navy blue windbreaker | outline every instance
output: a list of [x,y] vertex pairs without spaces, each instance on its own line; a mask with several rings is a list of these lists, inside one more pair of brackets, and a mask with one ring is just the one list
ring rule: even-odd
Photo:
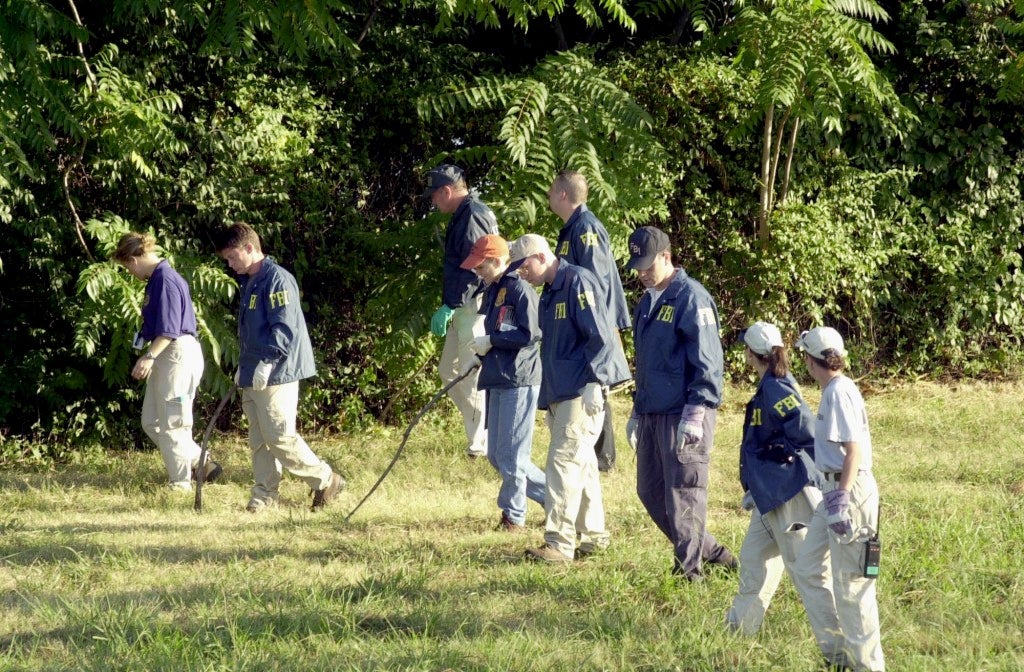
[[763,515],[792,498],[808,484],[808,475],[803,462],[795,454],[801,449],[814,458],[814,417],[800,393],[796,382],[790,373],[780,379],[769,372],[761,380],[753,398],[747,403],[740,452],[739,466],[741,485],[750,492],[758,509]]
[[541,384],[541,364],[539,352],[540,332],[538,310],[539,297],[535,289],[523,280],[514,271],[504,275],[496,282],[487,287],[480,310],[485,316],[485,333],[491,337],[492,347],[483,358],[478,381],[478,389],[502,389],[533,386]]
[[629,312],[623,287],[615,259],[611,251],[609,234],[603,224],[583,203],[573,213],[560,231],[556,247],[556,254],[569,263],[590,270],[599,282],[601,301],[609,315],[612,323],[617,329],[628,329],[631,325]]
[[479,200],[475,192],[470,192],[452,215],[445,233],[443,269],[443,285],[442,302],[453,309],[463,305],[481,289],[483,282],[472,270],[461,269],[460,265],[469,255],[476,240],[487,234],[498,234],[497,222],[494,214],[488,206]]
[[560,260],[554,281],[544,287],[540,300],[540,324],[543,335],[541,347],[542,377],[538,408],[545,409],[552,403],[578,397],[586,384],[594,382],[609,386],[628,381],[631,376],[617,333],[595,298],[598,294],[598,283],[592,272]]
[[239,321],[240,353],[239,366],[239,384],[243,387],[251,387],[255,367],[262,361],[274,363],[267,385],[278,385],[312,377],[316,372],[312,348],[300,302],[299,289],[294,276],[275,262],[272,257],[265,257],[259,271],[245,281],[240,294]]
[[645,292],[634,314],[634,342],[636,357],[634,412],[641,414],[680,414],[686,405],[700,405],[717,409],[721,403],[723,384],[723,356],[718,328],[718,314],[716,304],[704,287],[679,268],[653,308],[650,292]]

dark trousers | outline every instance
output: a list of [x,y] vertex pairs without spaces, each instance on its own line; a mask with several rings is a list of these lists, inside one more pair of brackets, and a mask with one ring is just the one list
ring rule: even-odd
[[595,452],[597,456],[598,466],[599,471],[604,472],[610,471],[614,467],[616,459],[615,434],[612,419],[612,407],[606,393],[604,406],[605,414],[603,427],[595,445]]
[[690,578],[700,577],[702,561],[718,561],[730,554],[706,529],[707,491],[710,453],[717,418],[715,409],[708,409],[704,416],[704,439],[683,455],[683,463],[678,457],[676,447],[676,434],[681,414],[656,415],[642,414],[638,416],[637,441],[637,494],[651,518],[673,545],[675,554],[675,571]]

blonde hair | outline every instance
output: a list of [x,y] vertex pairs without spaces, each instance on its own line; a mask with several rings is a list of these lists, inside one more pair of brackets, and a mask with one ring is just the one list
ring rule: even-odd
[[130,232],[123,235],[119,241],[111,259],[115,261],[124,264],[134,257],[140,257],[152,252],[155,250],[156,244],[155,237],[150,234],[143,234],[135,232]]
[[565,170],[558,174],[555,180],[555,183],[558,189],[565,191],[569,201],[573,203],[585,203],[589,195],[589,189],[587,181],[584,175],[578,171],[570,170]]

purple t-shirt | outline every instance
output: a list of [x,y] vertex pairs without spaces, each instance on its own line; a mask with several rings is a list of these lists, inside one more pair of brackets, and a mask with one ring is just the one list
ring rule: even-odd
[[187,334],[195,336],[197,332],[197,323],[188,285],[182,276],[175,271],[165,259],[157,265],[147,283],[141,312],[142,322],[141,337],[150,342],[161,335],[173,339]]

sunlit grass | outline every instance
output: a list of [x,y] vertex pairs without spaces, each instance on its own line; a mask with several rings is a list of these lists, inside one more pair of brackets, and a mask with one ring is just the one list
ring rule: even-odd
[[[495,532],[497,478],[487,461],[465,459],[454,420],[436,417],[417,428],[394,472],[346,525],[343,519],[378,477],[398,446],[403,429],[378,429],[358,437],[307,437],[316,450],[346,475],[350,487],[329,510],[309,513],[309,492],[301,482],[286,476],[280,509],[257,516],[245,513],[251,467],[242,437],[217,437],[214,448],[226,470],[224,482],[206,486],[203,513],[192,512],[192,495],[161,489],[162,467],[156,452],[111,455],[109,460],[45,474],[6,471],[0,477],[0,653],[1,669],[260,670],[814,670],[820,663],[801,606],[791,586],[785,581],[758,638],[735,638],[723,628],[736,577],[715,573],[701,586],[678,585],[669,574],[670,551],[635,497],[634,457],[621,440],[618,469],[602,477],[612,543],[607,553],[564,568],[523,563],[522,549],[541,542],[543,513],[531,503],[526,536]],[[891,670],[1024,670],[1024,531],[1021,385],[916,385],[868,396],[883,506],[883,569],[879,587],[884,646]],[[736,551],[746,526],[736,475],[736,450],[748,388],[731,389],[721,416],[711,484],[710,530]],[[534,457],[542,466],[547,433],[539,420]],[[628,412],[623,400],[616,400],[619,420]],[[804,392],[816,404],[816,390]]]

